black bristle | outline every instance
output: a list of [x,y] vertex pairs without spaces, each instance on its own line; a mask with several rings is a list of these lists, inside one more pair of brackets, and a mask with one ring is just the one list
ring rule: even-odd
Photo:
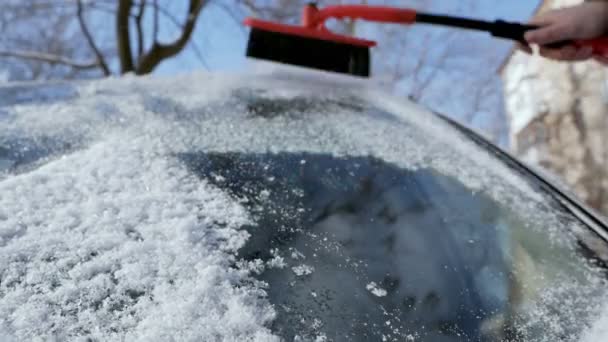
[[250,33],[247,51],[247,56],[249,57],[287,64],[364,77],[370,77],[370,51],[369,47],[356,46],[348,44],[275,32],[253,28]]

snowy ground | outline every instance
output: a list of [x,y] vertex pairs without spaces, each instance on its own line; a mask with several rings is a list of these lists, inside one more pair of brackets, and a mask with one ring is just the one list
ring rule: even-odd
[[[234,90],[234,80],[203,74],[167,79],[126,79],[77,84],[66,83],[8,86],[0,88],[0,341],[94,340],[159,341],[278,341],[268,327],[276,312],[263,293],[264,285],[252,280],[251,269],[234,267],[237,250],[245,244],[249,234],[240,228],[253,220],[243,206],[221,190],[190,173],[175,155],[198,150],[262,149],[327,151],[340,155],[353,150],[378,154],[392,162],[427,163],[465,180],[472,189],[487,190],[498,198],[515,205],[529,206],[507,196],[513,187],[527,194],[532,202],[541,199],[506,170],[495,171],[499,176],[473,174],[442,145],[436,153],[446,157],[429,160],[427,152],[404,134],[391,136],[390,122],[367,128],[364,119],[337,116],[314,123],[280,118],[270,121],[251,119],[252,124],[235,129],[233,120],[242,120],[243,105],[232,98],[248,94]],[[583,342],[601,341],[605,330],[601,319]],[[531,217],[559,225],[557,218],[547,218],[530,207]],[[372,282],[367,289],[381,298],[387,293]],[[259,137],[260,122],[270,127],[271,137]],[[406,159],[393,142],[410,147]],[[488,157],[470,154],[478,163],[487,164]],[[227,145],[221,134],[240,136]],[[300,267],[292,271],[304,275],[315,269]],[[352,137],[353,130],[360,130],[360,137]],[[367,144],[380,138],[384,144]],[[508,181],[500,185],[495,177]]]

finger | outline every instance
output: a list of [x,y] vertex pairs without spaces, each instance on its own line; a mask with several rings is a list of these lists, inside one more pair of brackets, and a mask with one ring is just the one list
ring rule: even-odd
[[517,43],[516,46],[517,49],[527,54],[532,54],[533,52],[532,48],[528,45],[526,45],[522,43]]
[[579,48],[574,57],[574,60],[578,61],[582,61],[587,60],[593,57],[593,48],[588,46],[584,46],[580,48]]
[[525,34],[525,38],[528,43],[534,44],[543,45],[565,40],[571,39],[572,37],[571,29],[567,26],[563,26],[556,24],[543,27],[536,30],[529,31]]
[[541,46],[539,50],[539,54],[543,57],[554,60],[563,61],[568,61],[575,52],[571,46],[566,47],[558,49],[546,48]]
[[563,61],[566,60],[570,60],[576,53],[575,48],[571,46],[567,46],[562,48],[547,48],[541,46],[539,50],[539,54],[544,57],[550,59]]
[[539,15],[531,20],[530,19],[529,24],[539,26],[539,27],[553,25],[551,24],[555,24],[555,19],[552,12],[549,12],[543,15]]
[[605,65],[608,65],[608,57],[606,56],[594,56],[593,58],[598,62]]
[[574,46],[568,46],[559,49],[555,49],[545,48],[541,47],[540,52],[539,50],[540,55],[546,58],[562,61],[583,61],[591,58],[593,53],[592,49],[588,47],[578,48]]

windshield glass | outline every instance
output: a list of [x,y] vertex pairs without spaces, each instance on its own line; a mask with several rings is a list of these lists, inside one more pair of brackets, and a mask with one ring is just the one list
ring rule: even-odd
[[[605,298],[604,243],[542,187],[427,111],[385,95],[366,85],[275,76],[232,77],[198,74],[168,79],[121,79],[62,86],[58,95],[46,86],[40,101],[0,103],[0,340],[103,340],[364,341],[577,341],[601,311]],[[34,89],[26,95],[36,100],[38,90]]]
[[402,340],[429,341],[536,341],[545,339],[548,332],[564,341],[575,338],[583,326],[577,324],[589,316],[587,297],[594,296],[592,278],[582,248],[564,239],[563,243],[551,243],[542,226],[531,227],[526,217],[512,211],[483,194],[470,191],[459,181],[430,169],[406,170],[372,157],[333,157],[329,155],[292,153],[288,154],[219,154],[183,156],[193,170],[245,203],[254,216],[256,224],[248,229],[252,237],[239,255],[258,275],[258,279],[267,283],[267,292],[278,313],[272,330],[288,340],[300,338],[311,341],[321,336],[333,341]]

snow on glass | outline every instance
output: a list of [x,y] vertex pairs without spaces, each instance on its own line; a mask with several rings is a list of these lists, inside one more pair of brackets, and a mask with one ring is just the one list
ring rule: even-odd
[[314,271],[314,267],[308,265],[302,264],[304,265],[300,265],[292,267],[292,270],[295,275],[299,277],[306,276],[312,274]]
[[378,297],[384,297],[387,295],[387,291],[384,289],[378,286],[379,285],[374,282],[372,282],[367,285],[366,284],[366,289],[372,293],[374,295]]
[[[283,257],[275,253],[268,264],[238,264],[237,251],[245,245],[250,235],[242,228],[254,220],[241,203],[220,189],[193,176],[175,156],[192,151],[230,151],[257,152],[300,151],[330,153],[334,155],[372,155],[411,170],[425,166],[456,177],[473,191],[483,191],[548,229],[558,244],[563,223],[540,205],[544,198],[509,170],[423,112],[416,107],[346,83],[339,88],[365,96],[405,120],[416,116],[415,127],[393,127],[393,122],[378,120],[372,125],[366,117],[342,113],[318,116],[312,121],[286,117],[266,118],[247,117],[245,106],[234,97],[235,89],[254,85],[244,78],[199,74],[169,79],[125,78],[60,86],[53,96],[54,85],[41,84],[26,90],[27,101],[12,101],[3,95],[14,91],[7,86],[0,88],[0,209],[0,341],[52,340],[205,341],[279,341],[269,328],[277,313],[264,295],[264,285],[253,281],[254,274],[268,268],[285,268],[289,262],[304,262],[305,256],[296,250]],[[272,89],[273,96],[289,98],[320,90],[291,90],[280,81],[273,83],[264,78],[265,90]],[[591,327],[583,342],[600,341],[605,334],[605,317]],[[303,263],[290,268],[298,278],[314,273],[314,268]],[[365,289],[378,298],[386,296],[388,292],[373,281]],[[420,135],[440,131],[435,140],[420,145]],[[545,300],[559,302],[559,288]],[[320,89],[331,95],[335,86]],[[264,199],[272,195],[264,191],[259,194]],[[328,340],[322,333],[315,340]]]

